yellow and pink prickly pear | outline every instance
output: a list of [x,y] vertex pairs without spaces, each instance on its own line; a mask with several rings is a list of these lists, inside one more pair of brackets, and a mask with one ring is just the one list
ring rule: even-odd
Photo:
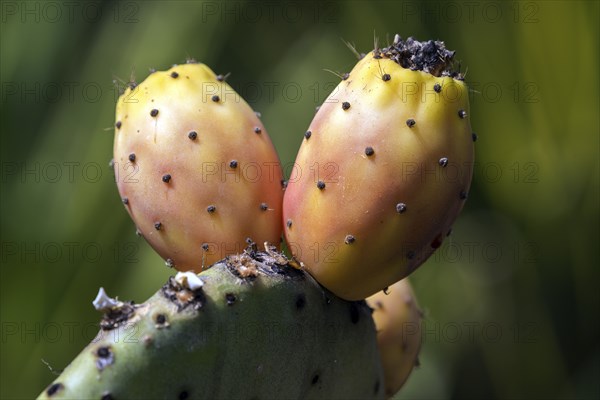
[[366,299],[367,303],[373,310],[373,317],[376,327],[378,348],[383,368],[386,397],[390,397],[397,393],[404,384],[418,361],[418,357],[422,340],[422,328],[421,324],[422,314],[411,286],[408,279],[404,279]]
[[296,173],[291,176],[284,197],[283,212],[285,237],[292,253],[319,282],[337,295],[348,300],[363,299],[405,277],[425,261],[441,243],[462,208],[470,186],[473,164],[473,137],[469,117],[468,90],[460,74],[451,71],[454,53],[446,50],[443,43],[437,41],[419,42],[410,38],[404,41],[396,35],[393,45],[382,49],[376,49],[363,57],[324,102],[311,123],[296,159]]
[[230,254],[239,252],[246,247],[246,237],[260,243],[267,242],[279,244],[281,236],[282,172],[278,155],[262,123],[246,102],[220,77],[204,64],[190,63],[175,66],[167,71],[155,72],[137,86],[128,88],[117,103],[114,148],[114,160],[118,188],[124,204],[137,226],[138,230],[168,264],[182,270],[192,269],[198,271]]

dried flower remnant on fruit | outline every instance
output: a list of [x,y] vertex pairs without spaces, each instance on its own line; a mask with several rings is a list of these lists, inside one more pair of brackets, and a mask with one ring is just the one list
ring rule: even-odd
[[430,40],[421,42],[411,37],[404,40],[398,35],[396,35],[393,44],[380,50],[381,56],[391,59],[406,69],[423,71],[437,77],[445,76],[449,76],[460,80],[464,79],[463,74],[455,70],[454,65],[454,58],[455,52],[447,50],[443,41],[438,41]]

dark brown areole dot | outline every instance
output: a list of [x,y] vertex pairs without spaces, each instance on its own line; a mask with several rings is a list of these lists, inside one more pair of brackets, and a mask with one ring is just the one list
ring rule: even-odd
[[115,125],[117,129],[120,129],[122,125],[121,121],[117,121]]
[[326,185],[323,181],[319,180],[317,183],[317,187],[319,190],[323,190],[325,189]]
[[156,324],[160,325],[164,325],[167,321],[165,314],[160,313],[155,316],[155,320]]
[[131,163],[132,161],[132,163],[136,161],[136,157],[135,153],[130,153],[132,154],[129,154],[128,158]]
[[108,164],[109,168],[114,170],[114,165],[115,163],[114,158],[110,160]]
[[140,236],[141,238],[142,234],[142,233],[140,229],[136,227],[136,231],[135,232],[136,236]]
[[441,89],[441,85],[438,83],[436,83],[433,88],[435,92],[440,93],[442,88]]
[[170,258],[167,258],[165,262],[165,265],[169,268],[173,268],[175,264],[174,265],[174,261]]
[[450,236],[451,235],[453,231],[451,227],[446,234],[446,236]]
[[237,299],[234,293],[226,293],[225,295],[225,299],[228,306],[232,306],[236,301]]
[[110,357],[110,349],[107,347],[101,346],[103,347],[98,348],[96,355],[100,358],[106,358]]
[[431,248],[436,249],[440,247],[442,243],[442,233],[438,234],[430,244]]
[[407,119],[406,124],[409,128],[412,128],[416,123],[414,119]]
[[386,75],[385,73],[382,77],[382,80],[386,82],[390,80],[391,78],[391,76],[390,75],[386,73]]
[[308,130],[304,133],[304,138],[305,136],[306,140],[310,139],[310,138],[312,134],[313,133],[309,130]]
[[264,211],[268,210],[268,206],[266,202],[265,204],[264,202],[260,204],[260,208],[263,212]]
[[223,82],[225,79],[224,75],[220,74],[219,73],[216,77],[216,80],[220,82]]
[[475,142],[477,141],[478,137],[478,135],[477,134],[473,132],[472,135],[472,141]]
[[201,245],[203,251],[208,251],[209,247],[210,246],[206,243],[203,243],[202,246]]
[[188,391],[184,390],[180,392],[178,396],[178,400],[185,400],[189,398],[189,394]]
[[439,159],[438,164],[442,167],[446,167],[448,164],[448,158],[444,157],[443,157]]
[[196,131],[192,131],[188,133],[188,138],[191,140],[196,140],[197,138],[197,133]]
[[407,259],[411,260],[415,258],[416,254],[415,251],[411,250],[409,251],[408,251],[406,255]]
[[64,388],[64,385],[62,383],[58,383],[58,382],[49,386],[46,391],[46,394],[50,397],[57,393],[59,391]]
[[213,95],[211,99],[214,102],[218,102],[220,101],[220,97],[217,95]]
[[255,126],[254,131],[256,134],[260,134],[262,133],[262,129],[260,127],[256,127]]
[[461,109],[461,110],[458,111],[458,116],[462,119],[466,118],[467,117],[467,113],[466,111]]
[[206,210],[207,210],[208,213],[214,213],[216,210],[216,206],[214,205],[209,205]]
[[355,238],[353,235],[346,235],[345,238],[344,243],[346,244],[350,244],[354,243],[356,239]]
[[229,164],[230,168],[235,169],[238,167],[238,161],[236,160],[231,160]]
[[122,203],[125,205],[128,205],[129,203],[129,201],[127,197],[123,197],[122,199]]
[[406,204],[404,203],[398,203],[396,206],[396,211],[401,214],[405,212],[406,212],[407,208]]
[[169,183],[170,182],[172,178],[170,174],[166,174],[162,176],[162,181],[166,183]]
[[295,305],[296,309],[300,310],[304,308],[306,304],[306,298],[304,294],[303,293],[296,295]]
[[344,81],[348,79],[349,77],[349,73],[344,73],[342,76],[342,80],[344,80]]
[[465,191],[463,190],[459,193],[459,197],[462,201],[463,200],[467,199],[468,195],[469,194]]
[[175,71],[173,71],[170,75],[173,79],[174,77],[174,79],[179,77],[179,74]]
[[156,117],[158,115],[159,111],[158,109],[153,109],[150,111],[150,115],[153,117]]
[[158,231],[160,231],[162,228],[162,224],[161,222],[157,222],[154,224],[154,228]]
[[288,219],[286,223],[286,226],[289,228],[291,228],[293,223],[291,219]]
[[342,105],[342,109],[344,110],[348,110],[351,106],[349,102],[343,102]]
[[321,106],[316,106],[315,109],[315,113],[317,113],[320,109]]
[[370,157],[370,156],[374,155],[374,150],[371,146],[365,148],[365,154]]
[[318,383],[319,379],[319,376],[320,375],[316,374],[312,377],[311,382],[311,384],[314,385]]
[[281,185],[284,190],[286,189],[288,185],[288,181],[284,179],[281,179],[280,184],[281,182]]

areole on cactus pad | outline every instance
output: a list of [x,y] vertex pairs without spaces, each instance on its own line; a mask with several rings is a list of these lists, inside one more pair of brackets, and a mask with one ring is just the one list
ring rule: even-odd
[[471,130],[468,91],[461,74],[452,70],[454,53],[447,50],[441,41],[419,42],[410,38],[405,41],[396,35],[393,45],[366,54],[327,98],[311,122],[296,159],[296,173],[291,176],[284,196],[283,211],[285,238],[292,253],[319,282],[340,297],[351,300],[363,299],[405,277],[425,261],[449,234],[452,224],[463,207],[471,182],[473,166],[473,134]]
[[262,123],[246,102],[226,83],[223,76],[217,75],[206,65],[198,63],[188,63],[153,73],[141,83],[126,89],[117,103],[114,148],[114,165],[117,184],[123,203],[137,226],[138,231],[166,261],[168,265],[181,270],[200,270],[226,256],[244,250],[246,238],[251,237],[258,242],[279,243],[282,231],[281,220],[283,190],[281,165],[274,147]]

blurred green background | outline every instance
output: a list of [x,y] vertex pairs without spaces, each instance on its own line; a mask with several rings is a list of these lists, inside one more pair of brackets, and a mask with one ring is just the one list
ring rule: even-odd
[[471,123],[478,136],[474,182],[470,197],[450,239],[411,278],[426,314],[421,364],[397,397],[431,399],[470,398],[599,398],[599,291],[599,3],[595,1],[459,2],[378,1],[315,2],[171,1],[75,2],[1,1],[1,261],[1,398],[31,398],[37,395],[95,335],[99,316],[90,304],[100,285],[110,294],[142,303],[171,273],[140,237],[122,206],[107,163],[111,157],[115,105],[118,89],[131,79],[144,80],[150,68],[163,69],[192,57],[209,65],[218,73],[232,72],[229,81],[261,115],[285,166],[291,163],[315,109],[339,80],[325,69],[346,73],[357,61],[341,40],[353,42],[359,51],[372,50],[374,33],[384,45],[395,33],[420,39],[439,38],[456,51],[471,88]]

